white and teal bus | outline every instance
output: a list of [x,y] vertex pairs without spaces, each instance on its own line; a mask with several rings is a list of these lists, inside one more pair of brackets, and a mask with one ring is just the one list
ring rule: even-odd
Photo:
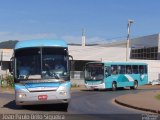
[[89,89],[103,89],[112,88],[110,89],[115,90],[118,88],[129,87],[132,89],[136,89],[137,87],[148,83],[148,81],[147,64],[145,63],[127,62],[90,62],[85,65],[85,86]]
[[68,52],[68,47],[65,41],[61,40],[28,40],[24,41],[21,41],[16,44],[14,50],[14,54],[12,59],[12,66],[10,70],[12,73],[14,77],[15,87],[15,101],[17,105],[27,105],[44,104],[63,103],[67,107],[71,97],[70,92],[71,83],[70,80],[70,66],[69,57],[71,57]]

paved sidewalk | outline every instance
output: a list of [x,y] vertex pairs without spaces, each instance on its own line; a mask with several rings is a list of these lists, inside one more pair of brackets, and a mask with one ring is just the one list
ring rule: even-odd
[[154,97],[158,95],[156,94],[160,94],[160,90],[152,90],[154,91],[144,92],[143,92],[135,94],[129,94],[120,96],[116,98],[115,97],[115,102],[119,104],[124,106],[129,107],[136,109],[143,110],[143,111],[147,111],[160,114],[160,100],[159,100]]
[[13,94],[14,92],[14,88],[6,88],[0,87],[0,93],[9,93]]

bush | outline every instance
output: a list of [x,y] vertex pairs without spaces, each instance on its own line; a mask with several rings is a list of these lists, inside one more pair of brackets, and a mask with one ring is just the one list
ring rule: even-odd
[[159,101],[160,99],[160,95],[159,93],[156,97]]
[[71,86],[72,88],[77,87],[81,87],[79,85],[74,83],[75,84],[71,84]]
[[5,88],[6,86],[7,88],[7,83],[3,78],[1,81],[1,87]]
[[[14,87],[14,81],[13,76],[9,75],[8,75],[4,78],[5,79],[1,81],[6,81],[7,82],[7,86],[5,87]],[[3,85],[2,84],[2,86],[3,86]]]

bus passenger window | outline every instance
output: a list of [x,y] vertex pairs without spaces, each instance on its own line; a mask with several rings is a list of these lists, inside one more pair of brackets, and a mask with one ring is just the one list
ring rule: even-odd
[[141,65],[139,67],[139,72],[140,74],[144,74],[145,70],[144,71],[144,67],[145,66]]
[[133,64],[132,69],[133,74],[138,74],[138,65],[134,65]]
[[111,74],[114,74],[112,75],[117,74],[118,74],[118,70],[116,65],[112,65],[111,68]]
[[132,74],[132,70],[131,65],[126,65],[126,74]]
[[125,65],[121,65],[119,66],[120,68],[120,74],[125,74]]

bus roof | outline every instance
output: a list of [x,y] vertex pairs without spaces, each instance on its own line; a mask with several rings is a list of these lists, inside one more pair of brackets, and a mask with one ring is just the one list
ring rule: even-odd
[[91,63],[104,63],[106,65],[147,65],[147,63],[137,62],[89,62],[86,64]]
[[55,40],[41,39],[37,39],[35,40],[28,40],[20,41],[16,44],[15,49],[25,48],[34,47],[46,47],[44,46],[49,47],[67,47],[67,43],[63,40]]

